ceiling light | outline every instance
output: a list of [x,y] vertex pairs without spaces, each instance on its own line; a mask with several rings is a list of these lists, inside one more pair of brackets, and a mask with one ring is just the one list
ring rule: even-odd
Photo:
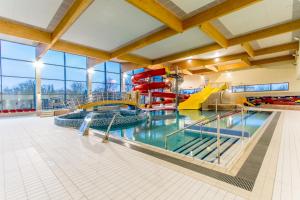
[[215,58],[215,60],[214,58],[215,62],[219,62],[220,60],[220,58]]
[[34,67],[37,68],[42,68],[44,65],[44,63],[40,60],[36,61],[34,61],[33,64]]
[[186,62],[191,63],[193,61],[190,59]]

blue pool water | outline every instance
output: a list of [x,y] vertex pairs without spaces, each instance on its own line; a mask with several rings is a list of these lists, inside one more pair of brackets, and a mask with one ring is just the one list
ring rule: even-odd
[[[188,111],[154,111],[149,113],[150,119],[146,122],[128,126],[118,127],[114,127],[110,133],[112,135],[162,148],[166,148],[172,151],[210,161],[214,159],[213,155],[216,150],[216,135],[209,132],[216,132],[216,121],[207,124],[201,128],[202,132],[199,132],[200,127],[190,127],[194,130],[189,129],[175,134],[171,136],[166,140],[166,135],[185,127],[190,124],[196,121],[217,114],[213,111],[200,111],[190,110]],[[220,124],[221,132],[223,135],[221,138],[221,149],[223,153],[239,140],[237,136],[241,136],[241,114],[238,113],[221,119]],[[255,132],[266,120],[271,113],[269,112],[249,112],[244,114],[244,121],[245,125],[244,132],[244,136],[248,137],[255,133]],[[221,114],[224,112],[218,112]]]

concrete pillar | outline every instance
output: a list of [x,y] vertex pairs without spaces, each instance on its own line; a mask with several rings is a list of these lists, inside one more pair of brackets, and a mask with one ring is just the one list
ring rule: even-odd
[[37,61],[34,63],[36,76],[35,94],[35,99],[36,109],[37,111],[41,111],[42,110],[42,106],[41,89],[41,75],[42,65],[43,65],[41,61]]
[[92,83],[94,72],[94,66],[102,62],[104,61],[102,61],[97,59],[89,58],[88,57],[87,64],[87,95],[89,99],[92,99],[93,96],[92,91]]

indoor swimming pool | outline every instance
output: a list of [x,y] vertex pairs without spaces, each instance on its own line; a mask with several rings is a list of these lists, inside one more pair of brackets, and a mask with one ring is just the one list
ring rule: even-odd
[[[183,112],[179,111],[153,111],[148,113],[149,117],[147,121],[139,124],[123,126],[113,127],[110,132],[110,135],[121,138],[146,144],[165,149],[177,153],[182,154],[210,162],[216,162],[217,144],[217,138],[216,134],[217,120],[210,120],[206,123],[200,126],[199,124],[193,125],[195,122],[211,118],[216,115],[216,111],[203,111],[187,110]],[[236,144],[241,143],[241,140],[250,138],[256,131],[260,127],[265,123],[271,112],[265,112],[247,111],[243,116],[244,127],[242,126],[241,113],[239,112],[220,119],[220,131],[221,135],[220,140],[220,146],[219,151],[221,156],[227,152],[230,148]],[[221,111],[217,113],[222,116],[226,112]],[[102,131],[106,131],[106,129],[98,129]]]

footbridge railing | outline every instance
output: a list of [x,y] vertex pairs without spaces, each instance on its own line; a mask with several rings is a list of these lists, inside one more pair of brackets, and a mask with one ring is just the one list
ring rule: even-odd
[[91,107],[108,104],[115,104],[113,103],[120,104],[137,105],[138,103],[136,95],[130,93],[122,92],[101,92],[103,93],[98,93],[92,96],[93,97],[74,98],[70,100],[69,105],[75,109],[85,109]]

